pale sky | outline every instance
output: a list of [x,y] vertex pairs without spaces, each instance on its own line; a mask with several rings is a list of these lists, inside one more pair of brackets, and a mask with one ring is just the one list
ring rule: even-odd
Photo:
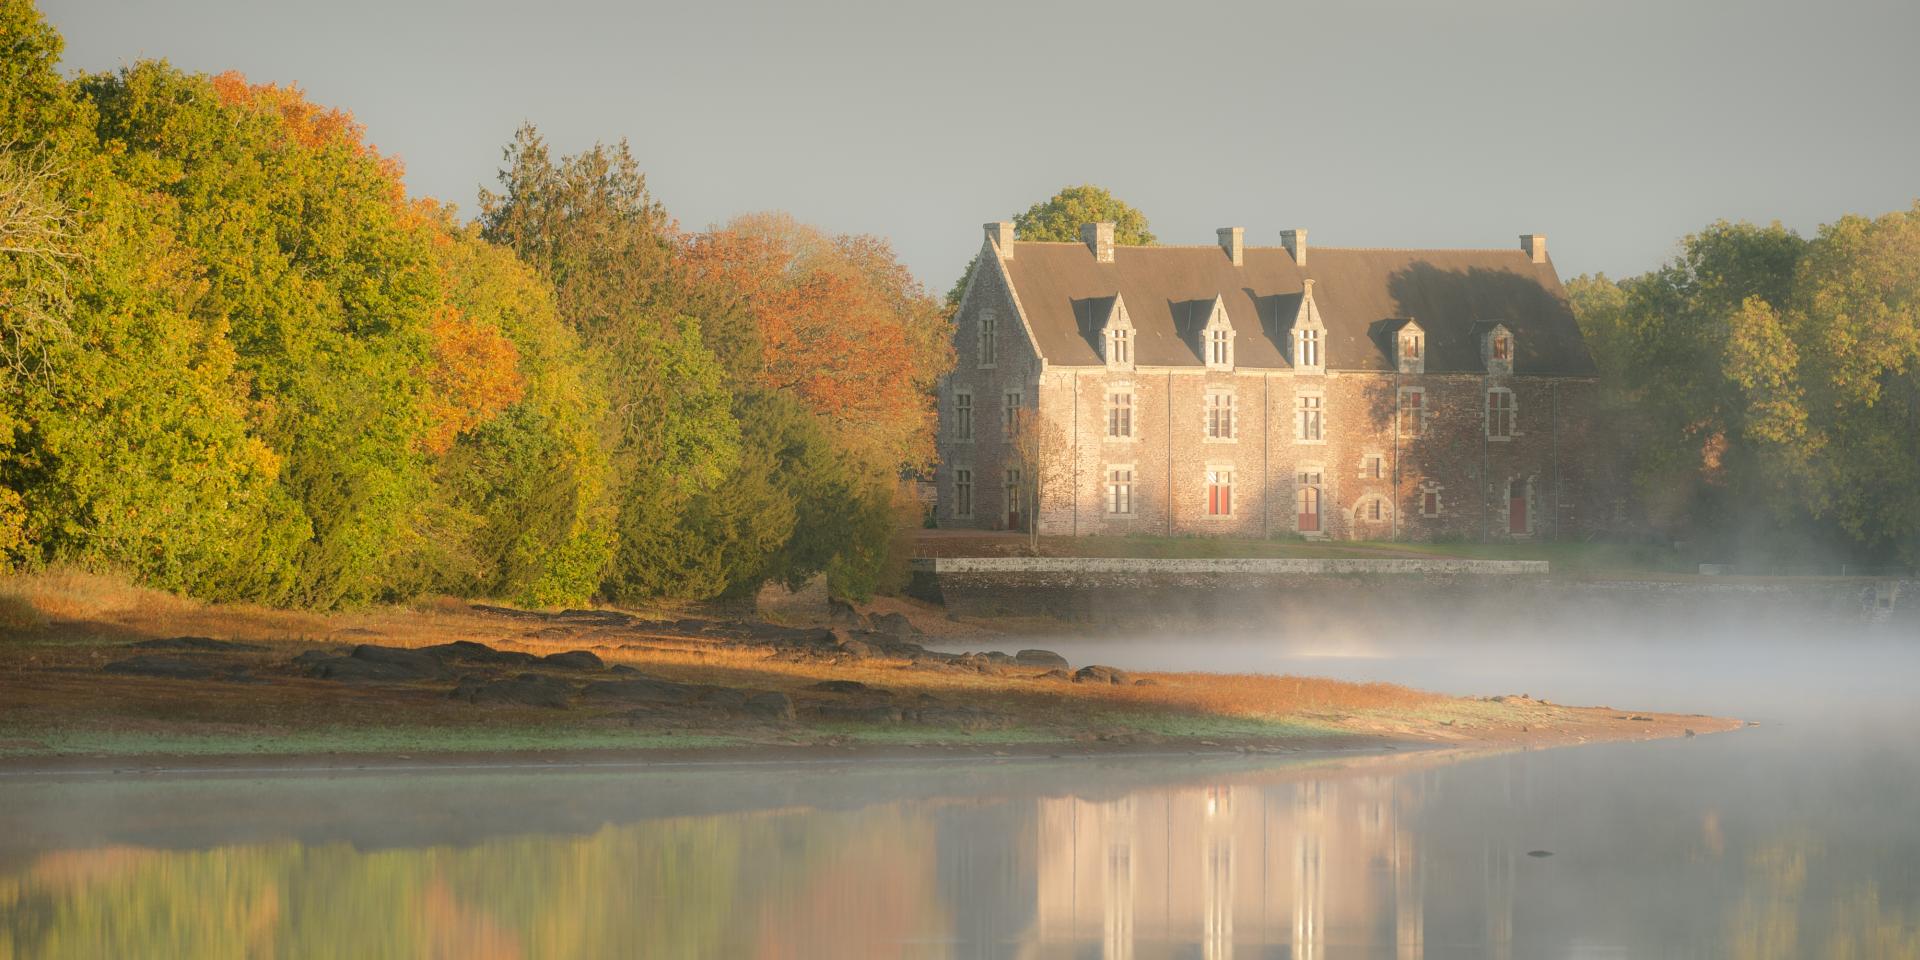
[[1679,237],[1719,218],[1781,221],[1806,233],[1846,212],[1876,214],[1909,206],[1920,193],[1920,1],[1718,0],[1363,0],[1245,3],[845,0],[812,3],[414,2],[410,0],[41,0],[67,41],[67,68],[106,71],[143,58],[303,86],[314,100],[354,112],[378,147],[404,160],[409,190],[454,202],[470,215],[516,125],[531,119],[562,152],[627,137],[655,194],[684,226],[698,228],[750,211],[779,208],[831,231],[882,234],[934,293],[943,293],[980,243],[980,223],[1008,217],[1067,184],[1096,182],[1143,210],[1163,243],[1212,243],[1216,226],[1247,226],[1249,244],[1275,245],[1281,228],[1307,227],[1314,245],[1505,247],[1524,232],[1545,232],[1560,273],[1640,273],[1670,256]]

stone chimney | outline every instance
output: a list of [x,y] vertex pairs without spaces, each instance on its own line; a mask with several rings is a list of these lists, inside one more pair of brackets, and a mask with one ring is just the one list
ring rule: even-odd
[[1292,257],[1297,266],[1304,267],[1307,261],[1307,230],[1302,228],[1281,231],[1281,240],[1283,245]]
[[1114,259],[1114,248],[1115,222],[1099,222],[1083,224],[1080,229],[1081,239],[1093,253],[1098,263],[1112,263]]
[[1244,227],[1225,227],[1218,228],[1216,232],[1219,244],[1226,253],[1234,266],[1243,266]]
[[1005,260],[1011,260],[1014,255],[1013,243],[1014,239],[1014,224],[1008,221],[988,222],[983,225],[986,237],[999,251],[999,256]]
[[1547,238],[1540,234],[1524,234],[1519,237],[1521,249],[1529,255],[1530,261],[1537,264],[1547,262]]

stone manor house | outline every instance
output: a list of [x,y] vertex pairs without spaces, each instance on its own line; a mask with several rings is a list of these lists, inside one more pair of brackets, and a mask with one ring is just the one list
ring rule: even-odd
[[1378,540],[1558,538],[1584,534],[1600,521],[1590,481],[1596,372],[1540,234],[1523,235],[1515,250],[1309,249],[1306,230],[1282,230],[1280,247],[1246,247],[1243,227],[1221,228],[1214,246],[1115,246],[1113,223],[1084,224],[1081,243],[1015,242],[1011,222],[986,223],[986,240],[956,316],[956,369],[940,387],[936,523],[942,527],[1038,530],[1047,535],[1283,535]]

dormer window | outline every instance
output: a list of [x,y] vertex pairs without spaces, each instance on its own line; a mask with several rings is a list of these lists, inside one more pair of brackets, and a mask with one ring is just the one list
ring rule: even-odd
[[1293,321],[1291,339],[1293,364],[1297,372],[1318,374],[1325,371],[1325,327],[1314,299],[1314,281],[1306,278],[1303,282],[1303,291],[1300,304]]
[[1513,372],[1516,349],[1513,333],[1501,323],[1493,323],[1484,335],[1483,348],[1483,356],[1487,373],[1491,375],[1505,375]]
[[1234,333],[1222,299],[1216,296],[1209,310],[1207,321],[1201,332],[1201,342],[1205,364],[1209,369],[1222,370],[1232,370],[1234,362]]
[[1399,329],[1393,339],[1397,370],[1403,374],[1419,374],[1424,372],[1425,350],[1425,337],[1423,329],[1416,323],[1408,319]]
[[1122,298],[1116,295],[1106,309],[1104,319],[1097,312],[1093,317],[1099,324],[1099,342],[1108,369],[1131,370],[1135,361],[1133,338],[1135,331]]

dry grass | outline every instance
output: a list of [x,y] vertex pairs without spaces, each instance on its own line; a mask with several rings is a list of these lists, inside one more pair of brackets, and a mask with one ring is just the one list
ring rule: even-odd
[[[770,647],[651,631],[644,621],[613,625],[570,620],[506,618],[448,598],[326,615],[246,606],[199,604],[100,575],[55,572],[0,579],[0,635],[14,642],[0,643],[0,754],[33,750],[131,751],[198,738],[245,752],[300,749],[363,749],[383,736],[405,734],[416,750],[486,742],[536,749],[628,742],[634,738],[722,736],[742,743],[810,743],[883,738],[919,743],[992,738],[1064,741],[1137,737],[1258,742],[1337,733],[1439,740],[1518,738],[1548,721],[1572,738],[1596,721],[1559,708],[1452,698],[1389,684],[1254,674],[1142,673],[1147,685],[1062,682],[1033,669],[992,675],[884,659],[796,658]],[[315,645],[367,643],[415,647],[465,639],[537,655],[579,648],[658,677],[741,689],[786,691],[801,705],[835,702],[836,695],[808,689],[821,680],[854,680],[888,692],[901,705],[927,694],[945,705],[975,707],[1014,720],[1013,729],[966,732],[915,726],[778,725],[667,714],[632,719],[625,708],[474,707],[448,698],[445,683],[347,685],[313,678],[287,666],[288,658]],[[127,640],[185,634],[268,644],[272,651],[240,656],[266,683],[167,680],[105,673],[99,668],[128,655]],[[945,624],[938,610],[903,603],[894,606],[928,627]],[[1626,722],[1607,736],[1644,736],[1653,728]]]
[[16,612],[15,616],[30,623],[44,624],[59,621],[86,621],[115,618],[138,612],[149,615],[190,612],[199,609],[199,604],[162,591],[139,587],[123,576],[57,568],[46,571],[0,577],[0,605]]
[[662,643],[640,650],[600,650],[603,658],[681,680],[796,687],[826,679],[849,679],[895,691],[924,692],[952,699],[1001,702],[1040,699],[1059,702],[1060,707],[1102,711],[1154,711],[1225,717],[1271,719],[1436,709],[1453,699],[1387,683],[1357,683],[1321,678],[1257,674],[1137,673],[1131,676],[1150,681],[1147,685],[1072,683],[1026,677],[1000,677],[960,671],[930,671],[901,661],[878,659],[836,663],[780,660],[751,648]]

